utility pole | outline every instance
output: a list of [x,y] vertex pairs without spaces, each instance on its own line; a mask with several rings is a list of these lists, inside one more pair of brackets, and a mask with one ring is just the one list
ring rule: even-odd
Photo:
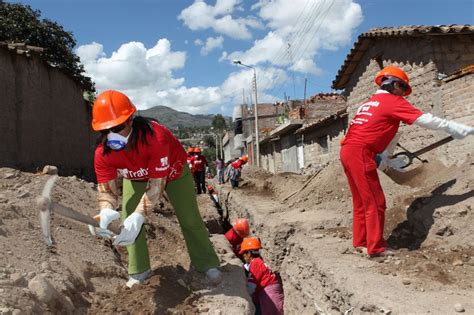
[[260,158],[259,137],[258,116],[258,109],[257,88],[257,81],[256,70],[254,67],[244,64],[239,60],[233,60],[233,63],[236,64],[252,69],[254,74],[253,82],[253,86],[255,93],[255,106],[254,110],[255,122],[255,134],[256,150],[255,155],[256,163],[257,167],[260,167]]
[[306,97],[307,82],[307,77],[305,77],[304,92],[304,99],[303,106],[305,105]]
[[260,157],[259,138],[259,133],[258,114],[258,109],[257,90],[257,81],[256,72],[255,68],[253,68],[254,72],[254,79],[255,99],[255,121],[256,147],[256,161],[257,167],[260,167]]

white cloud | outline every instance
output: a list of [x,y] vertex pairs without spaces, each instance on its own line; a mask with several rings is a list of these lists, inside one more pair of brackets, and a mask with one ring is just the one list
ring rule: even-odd
[[207,38],[205,45],[201,49],[201,55],[203,55],[204,56],[209,54],[212,50],[217,49],[221,49],[223,46],[224,38],[221,36],[213,38],[214,37],[211,37]]
[[225,35],[235,39],[248,39],[253,38],[249,28],[261,28],[262,26],[260,22],[253,17],[240,17],[234,18],[231,14],[235,11],[240,11],[243,9],[240,5],[243,0],[217,0],[215,6],[209,5],[205,1],[196,0],[193,4],[181,11],[180,15],[178,17],[188,28],[194,31],[199,30],[213,29],[217,33]]
[[200,39],[196,39],[194,42],[194,43],[196,46],[200,46],[204,45],[204,42]]
[[287,67],[292,70],[304,73],[320,74],[322,70],[313,62],[315,55],[323,49],[334,50],[350,42],[352,32],[362,21],[362,11],[360,5],[350,0],[261,0],[252,6],[252,10],[258,10],[259,17],[266,22],[266,26],[271,30],[262,38],[254,41],[253,46],[244,51],[227,52],[219,60],[226,60],[238,59],[247,64],[254,65],[267,63],[278,66]]

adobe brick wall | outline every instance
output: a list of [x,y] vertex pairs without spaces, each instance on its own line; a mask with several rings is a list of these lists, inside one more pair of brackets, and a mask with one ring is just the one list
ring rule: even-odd
[[[365,54],[346,86],[344,93],[347,98],[349,119],[353,117],[358,106],[375,92],[377,88],[373,81],[375,75],[380,69],[373,57],[380,55],[384,66],[393,64],[402,67],[408,74],[413,91],[412,95],[407,97],[408,101],[425,112],[430,112],[438,116],[474,125],[474,113],[472,109],[474,102],[474,75],[470,74],[449,82],[438,81],[438,74],[444,74],[448,75],[471,64],[474,64],[474,35],[453,35],[451,36],[440,36],[405,38],[378,39]],[[400,130],[402,134],[400,141],[409,149],[414,151],[448,135],[443,132],[436,132],[415,126],[406,126],[402,124]],[[465,160],[467,152],[472,152],[474,140],[472,136],[460,141],[456,141],[425,155],[428,159],[435,156],[448,165],[460,163]]]
[[16,168],[27,171],[33,171],[47,164],[58,166],[61,175],[77,175],[91,180],[95,178],[93,170],[93,150],[96,136],[91,129],[91,112],[90,107],[83,99],[82,90],[79,85],[57,69],[52,68],[43,62],[35,55],[28,57],[21,55],[4,47],[0,47],[0,97],[2,104],[2,109],[0,113],[0,166]]
[[[331,161],[339,159],[340,144],[340,140],[344,133],[344,129],[347,124],[347,116],[346,118],[342,118],[332,124],[319,128],[312,129],[304,133],[303,144],[304,142],[304,157],[305,167],[323,165]],[[318,137],[327,136],[328,145],[327,152],[324,152],[323,148],[317,143]]]

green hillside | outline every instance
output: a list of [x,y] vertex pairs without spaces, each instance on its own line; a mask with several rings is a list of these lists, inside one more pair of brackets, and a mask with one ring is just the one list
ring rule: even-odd
[[160,105],[144,110],[138,110],[139,115],[154,118],[164,125],[171,129],[177,129],[179,125],[179,127],[204,127],[211,126],[213,115],[194,115],[189,113],[177,111],[169,107]]

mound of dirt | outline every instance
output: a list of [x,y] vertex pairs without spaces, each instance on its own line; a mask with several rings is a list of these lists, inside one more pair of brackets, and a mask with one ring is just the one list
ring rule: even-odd
[[[459,166],[446,167],[438,161],[432,159],[429,164],[418,165],[404,173],[392,178],[381,172],[379,176],[387,199],[384,234],[390,246],[396,249],[394,257],[370,259],[361,251],[352,249],[352,206],[351,195],[343,169],[337,161],[310,175],[278,174],[270,177],[246,176],[247,187],[231,190],[225,185],[219,187],[223,205],[230,218],[246,216],[250,220],[252,233],[261,238],[264,248],[262,252],[266,262],[281,275],[285,292],[285,308],[288,313],[386,313],[406,314],[411,313],[452,313],[462,308],[467,312],[474,312],[474,297],[472,287],[474,280],[474,232],[472,208],[474,201],[474,174],[471,160]],[[256,192],[263,185],[267,195]]]
[[[127,254],[125,248],[113,247],[110,241],[90,235],[87,225],[53,214],[51,221],[51,231],[54,245],[48,248],[43,239],[38,219],[39,210],[34,203],[49,175],[25,173],[10,168],[0,168],[0,245],[2,252],[0,259],[0,313],[11,314],[37,314],[44,313],[67,314],[85,313],[102,314],[108,313],[125,314],[139,313],[146,314],[223,313],[250,314],[255,310],[246,290],[246,281],[240,261],[235,258],[223,235],[217,233],[211,238],[222,262],[223,280],[218,286],[211,285],[203,274],[194,270],[191,266],[180,227],[172,209],[166,204],[148,216],[146,227],[153,275],[144,284],[129,289],[124,286],[127,278],[126,265]],[[52,200],[90,216],[97,213],[95,184],[73,177],[60,177],[52,190]],[[208,196],[202,195],[197,198],[207,224],[214,226],[220,217]],[[215,233],[223,232],[216,229]]]

